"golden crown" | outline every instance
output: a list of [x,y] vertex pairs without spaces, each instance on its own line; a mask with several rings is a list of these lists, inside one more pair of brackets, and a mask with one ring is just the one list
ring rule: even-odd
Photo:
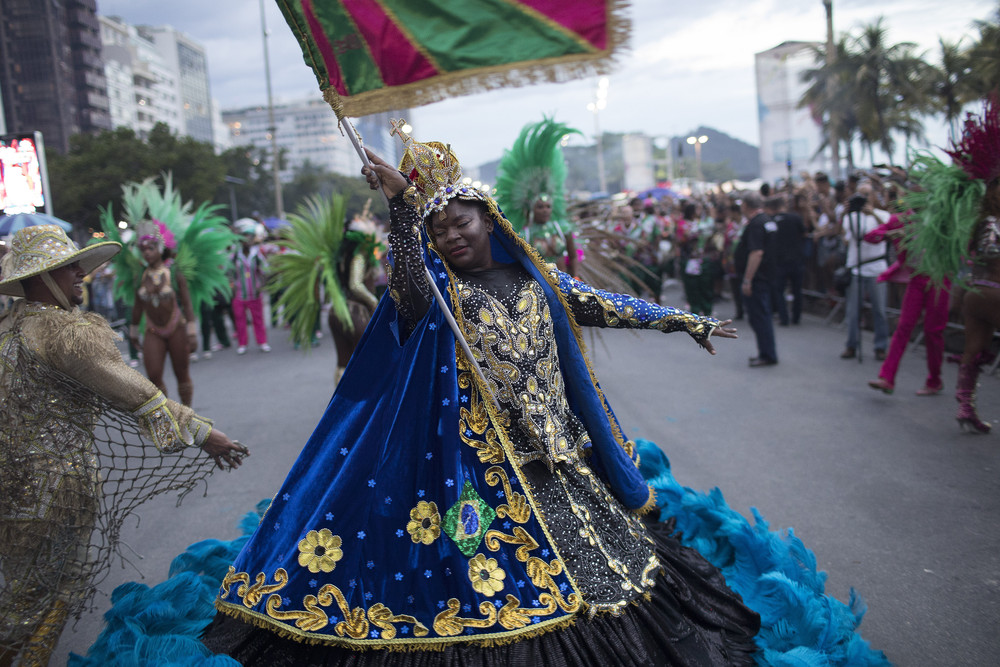
[[398,135],[404,143],[405,151],[398,169],[411,180],[413,186],[406,191],[406,199],[416,206],[422,218],[426,218],[431,212],[442,211],[452,198],[471,199],[489,201],[490,195],[469,183],[463,182],[461,166],[458,159],[452,151],[450,145],[439,142],[418,143],[402,129],[406,124],[405,120],[397,119],[392,121],[392,134]]

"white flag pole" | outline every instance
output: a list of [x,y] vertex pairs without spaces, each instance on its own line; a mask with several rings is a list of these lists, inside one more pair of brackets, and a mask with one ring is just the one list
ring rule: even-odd
[[[425,277],[455,337],[480,380],[483,392],[491,402],[498,416],[501,410],[492,392],[488,391],[488,385],[484,374],[473,356],[470,348],[442,294],[436,284],[433,276],[427,266],[424,264]],[[344,117],[339,121],[346,125],[347,135],[365,166],[371,167],[371,163],[360,142],[360,136],[348,118]],[[379,189],[383,196],[387,203],[388,198],[380,184]]]

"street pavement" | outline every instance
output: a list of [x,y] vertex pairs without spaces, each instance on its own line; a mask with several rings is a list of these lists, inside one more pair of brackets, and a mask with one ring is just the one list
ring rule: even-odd
[[[746,359],[757,355],[752,330],[740,321],[740,340],[713,339],[719,353],[712,357],[684,335],[590,329],[586,337],[597,375],[628,436],[656,441],[668,453],[676,479],[699,491],[719,486],[731,506],[748,517],[755,506],[775,530],[791,528],[816,555],[818,567],[828,573],[827,592],[845,603],[855,589],[869,607],[859,632],[897,666],[996,665],[1000,640],[1000,378],[984,375],[979,397],[980,416],[996,425],[988,436],[962,435],[954,421],[956,365],[945,364],[946,393],[933,397],[916,397],[926,373],[923,348],[907,352],[892,396],[868,389],[878,370],[868,332],[863,338],[864,361],[839,359],[846,331],[807,314],[799,326],[776,328],[780,365],[750,369]],[[99,633],[110,593],[120,583],[133,580],[153,585],[165,578],[172,558],[190,543],[210,537],[233,539],[241,516],[277,490],[330,399],[336,357],[328,336],[310,353],[293,350],[283,329],[270,329],[273,353],[223,351],[193,365],[195,409],[253,452],[240,471],[213,475],[205,495],[191,493],[178,508],[174,497],[163,496],[140,508],[141,520],[127,522],[122,539],[140,556],[135,566],[115,567],[100,587],[97,609],[65,630],[51,664],[64,664],[69,651],[84,653]],[[731,304],[721,303],[717,315],[728,316]]]

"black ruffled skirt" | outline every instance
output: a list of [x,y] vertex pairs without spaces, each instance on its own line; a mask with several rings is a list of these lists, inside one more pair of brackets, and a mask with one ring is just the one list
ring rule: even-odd
[[213,653],[229,655],[247,667],[378,666],[395,667],[504,667],[513,666],[578,667],[584,665],[688,665],[693,666],[752,665],[755,648],[754,639],[761,623],[757,614],[743,605],[741,598],[727,586],[720,572],[694,550],[680,545],[668,524],[650,522],[647,527],[653,537],[663,569],[649,600],[640,600],[621,615],[599,614],[590,619],[582,617],[569,625],[507,644],[486,647],[467,644],[454,644],[439,650],[400,652],[384,650],[358,651],[339,646],[304,644],[219,613],[203,634],[202,641]]

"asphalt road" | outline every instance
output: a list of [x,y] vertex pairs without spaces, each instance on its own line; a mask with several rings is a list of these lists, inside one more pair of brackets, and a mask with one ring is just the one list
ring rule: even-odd
[[[864,362],[840,360],[845,331],[808,315],[800,326],[777,329],[779,366],[750,370],[746,360],[755,354],[754,336],[743,321],[739,341],[717,340],[718,355],[712,358],[684,335],[602,330],[587,339],[597,374],[628,435],[655,440],[669,455],[679,482],[697,489],[721,488],[731,506],[748,516],[750,506],[760,509],[774,530],[793,526],[828,574],[827,592],[845,602],[854,587],[870,608],[859,628],[863,637],[898,665],[995,665],[1000,645],[1000,425],[988,436],[961,435],[954,420],[956,365],[944,366],[947,393],[931,398],[914,396],[925,374],[923,349],[911,350],[903,360],[894,395],[886,396],[865,386],[877,373],[869,332],[862,340],[868,354]],[[294,351],[281,329],[270,331],[273,353],[224,351],[193,366],[196,410],[251,448],[252,455],[238,472],[212,476],[206,498],[192,493],[178,509],[173,498],[155,499],[141,509],[141,522],[129,523],[123,539],[143,557],[136,570],[116,567],[103,584],[97,610],[65,630],[51,664],[64,664],[69,651],[83,653],[99,633],[110,590],[123,581],[140,580],[152,585],[165,578],[170,560],[188,544],[207,537],[236,538],[238,521],[253,506],[276,491],[327,404],[332,390],[335,355],[328,337],[310,354]],[[981,418],[1000,424],[1000,377],[983,377],[979,400]]]

